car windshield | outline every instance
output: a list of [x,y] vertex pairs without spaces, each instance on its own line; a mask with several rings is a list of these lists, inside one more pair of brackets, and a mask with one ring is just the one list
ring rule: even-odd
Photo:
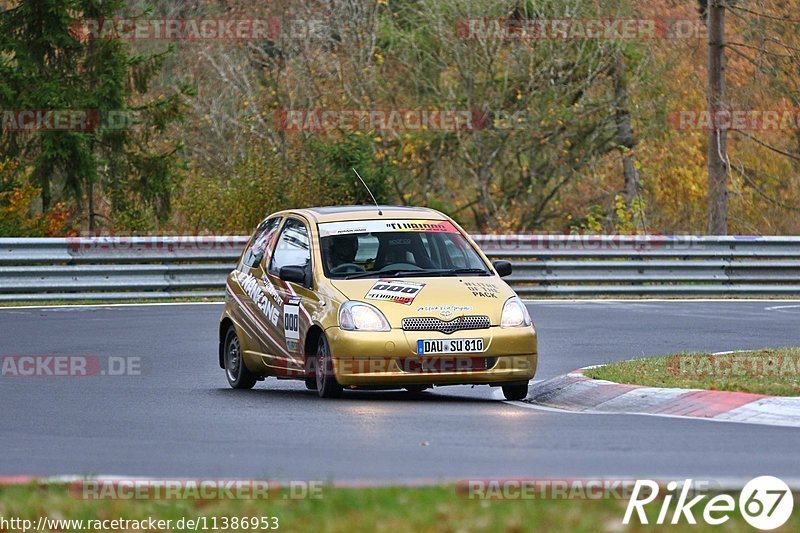
[[451,276],[462,275],[490,275],[491,271],[473,247],[451,222],[443,221],[404,220],[371,220],[362,221],[327,223],[319,225],[324,270],[327,277],[335,279],[350,279],[376,277]]

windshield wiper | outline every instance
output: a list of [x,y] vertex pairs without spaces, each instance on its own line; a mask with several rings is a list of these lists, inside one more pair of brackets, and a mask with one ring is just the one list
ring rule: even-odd
[[430,272],[422,270],[407,270],[398,269],[394,270],[372,271],[349,275],[344,278],[345,280],[358,279],[373,277],[396,277],[402,274],[405,277],[430,275]]
[[489,273],[487,270],[479,268],[457,268],[455,269],[440,271],[441,275],[452,275],[471,274],[488,275]]
[[374,277],[422,277],[429,276],[433,277],[454,276],[468,274],[488,275],[490,273],[487,270],[478,268],[455,268],[457,269],[437,270],[405,270],[399,269],[393,270],[375,271],[353,274],[345,277],[346,280]]

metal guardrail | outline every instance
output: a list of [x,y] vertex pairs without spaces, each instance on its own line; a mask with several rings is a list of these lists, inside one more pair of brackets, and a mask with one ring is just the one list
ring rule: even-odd
[[[573,235],[478,235],[473,237],[490,258],[512,260],[515,272],[507,279],[522,297],[626,295],[633,296],[800,296],[800,237],[599,236]],[[248,237],[191,237],[106,237],[51,239],[0,239],[0,301],[83,300],[119,300],[184,297],[222,297],[225,276],[236,263]]]

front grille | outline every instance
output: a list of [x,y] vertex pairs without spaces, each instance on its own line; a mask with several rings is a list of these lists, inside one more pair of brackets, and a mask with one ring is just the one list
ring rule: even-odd
[[490,328],[490,320],[488,316],[465,316],[456,318],[450,321],[446,321],[433,317],[418,317],[404,318],[402,321],[402,328],[406,331],[438,331],[447,334],[463,330],[469,330],[486,329]]

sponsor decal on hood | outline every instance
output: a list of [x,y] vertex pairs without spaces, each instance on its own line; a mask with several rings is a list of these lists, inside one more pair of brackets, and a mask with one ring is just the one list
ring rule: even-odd
[[470,291],[473,296],[490,299],[497,299],[499,296],[500,289],[495,283],[487,282],[481,282],[465,281],[464,286]]
[[411,305],[416,297],[424,287],[424,283],[401,280],[378,280],[372,287],[365,296],[365,300],[373,300],[388,301],[407,305]]

